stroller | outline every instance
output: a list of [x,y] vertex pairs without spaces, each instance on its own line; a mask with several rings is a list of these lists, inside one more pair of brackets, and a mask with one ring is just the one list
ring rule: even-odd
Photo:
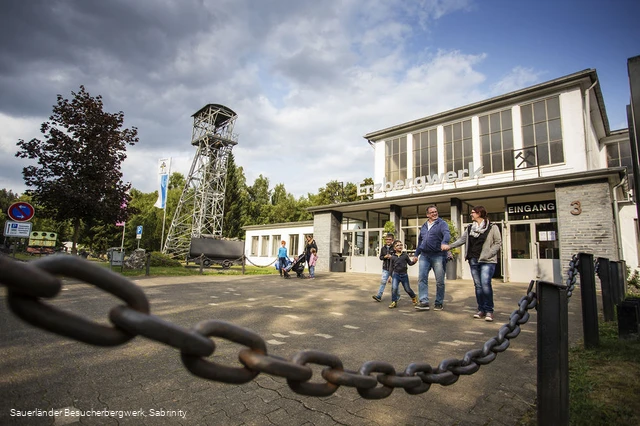
[[295,272],[298,278],[305,278],[303,273],[305,266],[306,261],[305,252],[304,252],[298,256],[294,257],[294,261],[292,262],[289,261],[287,265],[283,269],[284,278],[291,278],[289,272],[291,271]]

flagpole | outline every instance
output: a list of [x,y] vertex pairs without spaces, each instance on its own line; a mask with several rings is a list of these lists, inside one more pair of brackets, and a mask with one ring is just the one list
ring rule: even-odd
[[123,222],[123,230],[122,237],[121,248],[121,252],[123,252],[124,241],[125,237],[126,222],[127,221]]
[[168,179],[167,184],[167,191],[163,215],[162,226],[162,233],[160,245],[160,251],[162,252],[163,248],[164,238],[165,227],[166,217],[167,206],[168,196],[168,188],[170,176],[171,166],[171,157],[169,157]]

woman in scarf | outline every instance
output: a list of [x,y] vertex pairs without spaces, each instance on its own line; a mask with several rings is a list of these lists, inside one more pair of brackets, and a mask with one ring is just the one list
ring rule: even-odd
[[501,247],[501,234],[497,226],[489,221],[486,210],[483,206],[475,206],[471,211],[472,224],[467,227],[464,233],[458,240],[443,248],[447,250],[466,244],[466,252],[465,259],[469,262],[471,274],[474,282],[478,310],[474,318],[494,321],[494,310],[493,293],[491,281],[495,271],[498,253]]

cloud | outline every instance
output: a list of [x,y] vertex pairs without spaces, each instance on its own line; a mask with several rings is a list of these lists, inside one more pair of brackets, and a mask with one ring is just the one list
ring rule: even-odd
[[[269,1],[124,1],[98,2],[42,0],[29,2],[10,1],[12,19],[0,18],[0,35],[11,41],[0,46],[0,117],[13,128],[0,128],[2,147],[34,133],[50,113],[58,92],[67,98],[83,84],[93,96],[102,95],[107,112],[124,111],[126,126],[137,126],[141,142],[128,150],[123,169],[125,179],[144,192],[154,191],[157,160],[168,155],[175,158],[172,170],[187,174],[195,149],[190,145],[192,114],[208,103],[222,103],[238,113],[235,131],[240,143],[233,150],[237,165],[243,167],[249,184],[262,173],[273,186],[280,182],[297,197],[316,190],[331,180],[358,182],[373,175],[373,151],[363,138],[364,134],[485,98],[489,94],[482,88],[488,78],[476,69],[487,57],[482,53],[473,54],[426,45],[416,48],[416,42],[441,17],[473,7],[469,1],[371,1],[364,9],[361,2]],[[17,158],[0,158],[1,185],[20,190]],[[528,73],[513,73],[498,84],[519,84]]]

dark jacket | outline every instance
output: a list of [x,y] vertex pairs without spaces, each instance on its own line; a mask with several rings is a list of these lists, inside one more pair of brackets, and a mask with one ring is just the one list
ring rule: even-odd
[[389,246],[386,245],[381,248],[379,257],[383,262],[382,269],[385,270],[390,270],[390,268],[391,258],[385,258],[386,254],[390,254],[393,256],[395,252],[393,245]]
[[417,248],[415,252],[416,257],[423,253],[427,255],[437,255],[446,256],[447,252],[441,250],[441,244],[449,244],[450,238],[450,233],[448,225],[440,216],[434,223],[430,230],[428,228],[428,221],[423,224],[420,230]]
[[413,265],[417,262],[412,261],[406,252],[402,252],[399,257],[395,253],[391,259],[391,269],[390,269],[392,273],[405,274],[407,273],[408,265]]
[[308,241],[305,247],[305,259],[308,263],[309,258],[311,254],[311,248],[315,248],[317,253],[318,248],[314,238],[310,243]]

